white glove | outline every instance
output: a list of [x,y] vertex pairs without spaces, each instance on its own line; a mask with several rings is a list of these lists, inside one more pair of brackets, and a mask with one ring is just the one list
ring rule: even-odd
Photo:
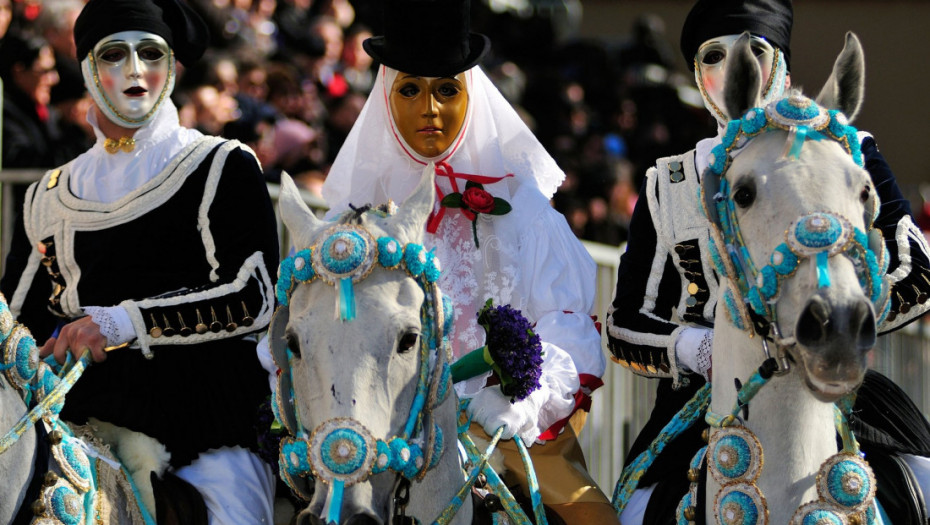
[[495,385],[483,389],[471,399],[467,411],[474,421],[482,425],[486,433],[493,437],[499,427],[504,426],[502,439],[510,439],[517,435],[521,438],[527,447],[532,445],[541,432],[538,427],[538,423],[540,407],[547,397],[544,387],[535,391],[525,399],[511,403],[509,396],[504,396],[499,387]]
[[680,332],[675,344],[676,358],[680,367],[692,373],[700,374],[705,380],[709,379],[709,372],[712,366],[712,352],[713,330],[689,327]]

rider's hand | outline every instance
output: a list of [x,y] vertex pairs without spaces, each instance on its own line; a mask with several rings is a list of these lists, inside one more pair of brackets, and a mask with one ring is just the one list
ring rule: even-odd
[[523,400],[510,403],[510,396],[504,396],[499,387],[491,386],[483,389],[470,401],[467,411],[475,422],[480,424],[488,435],[493,436],[499,427],[505,426],[501,439],[508,439],[519,436],[527,447],[532,445],[541,432],[538,427],[540,406],[541,400],[544,396],[532,394]]
[[40,358],[53,354],[58,363],[64,364],[66,360],[66,353],[69,349],[76,360],[81,357],[85,350],[90,350],[94,362],[100,362],[106,360],[106,353],[104,349],[107,343],[106,337],[101,334],[99,326],[93,322],[92,317],[88,316],[72,322],[62,327],[57,338],[50,338],[43,346],[40,351]]

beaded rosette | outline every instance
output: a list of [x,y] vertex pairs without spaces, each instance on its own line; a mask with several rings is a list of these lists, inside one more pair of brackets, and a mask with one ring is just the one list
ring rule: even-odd
[[282,333],[287,323],[289,299],[297,285],[321,281],[337,288],[336,312],[338,318],[348,322],[354,319],[354,285],[368,276],[376,265],[389,270],[404,270],[425,291],[425,299],[420,311],[422,334],[420,338],[418,383],[416,392],[405,427],[400,434],[385,440],[376,438],[361,422],[348,418],[336,418],[325,421],[310,432],[300,424],[295,404],[291,369],[292,351],[270,335],[272,355],[280,371],[271,406],[276,418],[291,434],[281,439],[279,459],[280,476],[299,498],[309,500],[312,495],[312,480],[319,479],[331,487],[327,503],[329,521],[337,522],[344,487],[365,481],[367,477],[391,470],[410,480],[419,479],[438,462],[444,452],[442,430],[424,414],[441,405],[451,391],[451,349],[445,336],[452,326],[452,305],[435,284],[441,273],[438,259],[421,245],[413,243],[404,244],[390,236],[375,238],[361,226],[341,223],[325,230],[311,247],[298,251],[281,262],[275,290],[280,307],[272,320],[269,333]]

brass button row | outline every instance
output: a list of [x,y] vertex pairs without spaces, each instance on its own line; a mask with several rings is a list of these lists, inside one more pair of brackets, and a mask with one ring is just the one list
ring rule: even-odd
[[192,328],[187,325],[181,313],[177,311],[178,328],[176,329],[172,326],[166,314],[161,314],[162,322],[160,326],[154,314],[150,314],[152,325],[148,333],[152,338],[171,337],[178,335],[182,337],[188,337],[194,333],[202,335],[208,332],[219,333],[224,330],[228,332],[234,332],[239,326],[248,327],[254,325],[254,319],[250,315],[243,300],[241,303],[243,316],[237,324],[230,307],[226,305],[226,323],[221,322],[218,318],[214,308],[210,306],[210,324],[205,323],[202,315],[199,309],[195,309],[197,321]]

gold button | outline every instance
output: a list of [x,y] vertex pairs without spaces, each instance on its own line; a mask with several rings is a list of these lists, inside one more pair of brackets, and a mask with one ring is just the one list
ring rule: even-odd
[[689,294],[691,295],[695,295],[699,292],[699,287],[696,283],[692,282],[690,284],[689,282],[687,289]]

